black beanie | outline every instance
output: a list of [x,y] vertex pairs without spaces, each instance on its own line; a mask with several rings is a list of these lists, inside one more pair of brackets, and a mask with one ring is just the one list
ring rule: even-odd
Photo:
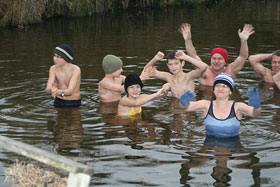
[[72,61],[74,58],[74,54],[71,47],[70,46],[66,44],[64,44],[57,46],[55,49],[54,54],[56,54],[60,56],[66,61],[69,62],[67,61]]
[[127,92],[127,88],[132,85],[138,85],[136,84],[140,85],[141,89],[143,88],[143,84],[141,80],[137,74],[129,74],[126,78],[124,83],[125,89],[126,93]]

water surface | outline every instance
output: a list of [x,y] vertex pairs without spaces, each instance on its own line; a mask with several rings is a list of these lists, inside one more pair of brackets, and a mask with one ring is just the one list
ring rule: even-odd
[[[279,48],[280,34],[280,1],[253,2],[240,3],[221,7],[189,9],[185,7],[160,10],[137,11],[76,19],[62,18],[51,20],[43,24],[34,25],[26,30],[20,30],[9,28],[0,28],[1,39],[0,46],[0,115],[1,135],[59,154],[88,165],[95,170],[91,180],[91,185],[108,186],[116,185],[123,186],[271,186],[279,186],[280,148],[279,131],[280,91],[270,85],[264,84],[247,63],[237,77],[233,98],[238,101],[248,102],[247,91],[248,87],[255,86],[260,87],[262,100],[262,113],[258,118],[243,118],[239,138],[227,140],[206,139],[202,115],[198,113],[185,113],[178,106],[178,100],[172,98],[170,94],[161,100],[156,100],[144,105],[142,118],[128,119],[116,117],[116,106],[99,105],[97,85],[104,75],[101,65],[102,58],[107,54],[114,54],[121,57],[124,63],[124,75],[134,72],[140,73],[145,64],[160,50],[166,54],[171,50],[184,50],[184,42],[177,30],[181,23],[188,22],[192,24],[192,37],[199,56],[208,64],[211,49],[218,46],[223,47],[229,52],[230,63],[239,55],[240,41],[236,31],[246,23],[252,24],[255,28],[256,33],[250,37],[248,42],[250,54],[271,52]],[[52,64],[53,47],[66,42],[72,46],[76,57],[75,63],[81,67],[82,74],[81,93],[83,106],[79,109],[55,109],[52,105],[53,99],[43,92],[47,81],[49,68]],[[2,167],[7,167],[17,159],[29,161],[26,158],[2,149],[0,158]],[[152,93],[159,89],[164,82],[159,80],[145,81],[143,93]],[[207,93],[197,86],[197,99],[203,98]],[[168,71],[164,61],[157,64],[159,70]],[[1,181],[4,186],[4,173],[2,169]],[[185,72],[193,68],[187,63]],[[270,62],[264,62],[270,68]]]

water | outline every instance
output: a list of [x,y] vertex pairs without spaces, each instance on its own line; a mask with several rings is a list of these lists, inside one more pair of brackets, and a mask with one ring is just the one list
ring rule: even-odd
[[[279,132],[280,92],[270,85],[263,84],[259,76],[255,74],[248,62],[237,77],[235,92],[233,96],[235,100],[247,102],[247,87],[257,86],[261,89],[262,105],[262,113],[258,118],[243,118],[239,139],[221,141],[205,139],[205,130],[201,113],[184,113],[178,106],[178,100],[172,98],[170,94],[163,99],[153,101],[143,106],[143,115],[141,119],[123,119],[115,116],[116,106],[99,105],[97,85],[104,75],[101,65],[102,58],[107,54],[116,54],[124,60],[124,75],[134,72],[140,73],[145,64],[160,50],[166,54],[169,50],[184,49],[184,42],[177,30],[181,23],[188,22],[192,24],[193,41],[199,55],[204,61],[208,63],[211,48],[221,46],[227,49],[230,55],[229,62],[233,61],[238,56],[240,45],[237,30],[247,23],[252,24],[257,32],[248,39],[250,54],[271,52],[279,48],[280,12],[280,1],[246,2],[241,3],[207,9],[203,8],[189,9],[185,7],[175,9],[138,11],[85,18],[51,20],[43,24],[35,25],[23,31],[9,28],[0,28],[1,41],[0,46],[0,114],[1,135],[59,154],[88,165],[95,170],[91,180],[91,185],[108,186],[227,186],[279,186],[280,148]],[[55,109],[52,105],[52,98],[44,93],[49,68],[52,64],[52,54],[54,47],[65,42],[72,46],[76,57],[75,63],[81,67],[82,74],[81,93],[83,106],[79,109]],[[17,159],[27,161],[24,157],[2,149],[0,154],[2,168],[7,167]],[[159,80],[145,81],[143,93],[154,93],[164,82]],[[156,65],[163,71],[169,71],[163,61]],[[10,184],[4,181],[4,171],[1,170],[1,186]],[[196,98],[201,99],[206,93],[198,89]],[[185,65],[186,72],[191,69],[191,65]],[[270,62],[265,62],[266,67],[270,67]]]

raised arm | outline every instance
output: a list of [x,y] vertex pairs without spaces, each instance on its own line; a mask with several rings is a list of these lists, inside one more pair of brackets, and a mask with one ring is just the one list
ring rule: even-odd
[[257,117],[261,112],[261,108],[259,108],[257,109],[242,102],[237,102],[239,103],[236,103],[237,112],[236,113],[238,119],[241,119],[243,115],[251,117]]
[[208,65],[202,61],[185,54],[183,51],[177,51],[176,54],[176,58],[179,58],[181,60],[185,60],[183,61],[189,62],[195,66],[197,68],[193,71],[191,71],[189,72],[191,77],[196,78],[198,77],[207,69]]
[[268,72],[269,74],[270,70],[262,65],[261,62],[267,60],[271,60],[272,58],[272,53],[268,54],[260,54],[252,55],[249,57],[249,61],[251,65],[255,72],[261,76],[263,78],[265,78]]
[[178,30],[182,35],[183,39],[184,38],[186,50],[188,55],[194,58],[201,60],[199,56],[197,56],[197,53],[192,42],[191,33],[191,24],[187,23],[183,23]]
[[248,57],[249,52],[248,51],[248,45],[247,41],[250,36],[251,35],[255,32],[253,26],[249,24],[245,24],[242,31],[241,30],[241,29],[238,30],[238,34],[241,42],[240,53],[239,55],[234,62],[233,62],[226,68],[230,68],[232,70],[230,70],[234,75],[238,73],[243,67]]
[[150,66],[146,68],[143,68],[142,72],[141,72],[140,76],[139,76],[142,81],[153,79],[154,79],[154,78],[156,75],[156,71],[157,71],[155,67],[151,66]]
[[259,89],[255,87],[252,87],[248,89],[249,105],[245,104],[246,103],[240,102],[236,103],[237,115],[238,119],[241,119],[242,117],[242,115],[250,116],[251,117],[255,117],[259,115],[261,111],[261,105],[260,98]]
[[179,102],[185,106],[185,111],[190,112],[195,111],[199,111],[203,112],[203,115],[206,116],[210,105],[210,101],[206,100],[202,100],[196,101],[195,98],[194,94],[190,91],[189,90],[186,92],[180,97]]
[[149,67],[152,66],[154,66],[154,64],[164,58],[164,53],[163,53],[160,51],[158,51],[158,53],[144,66],[144,70]]
[[177,59],[178,57],[181,61],[182,60],[189,62],[195,66],[195,67],[200,69],[204,71],[207,67],[208,65],[202,61],[197,59],[185,54],[183,51],[177,51],[175,55]]
[[141,80],[143,80],[152,79],[156,77],[156,78],[167,81],[167,83],[170,78],[171,74],[167,72],[159,71],[154,67],[154,64],[164,58],[164,53],[163,53],[160,51],[158,51],[158,52],[145,66],[140,76]]

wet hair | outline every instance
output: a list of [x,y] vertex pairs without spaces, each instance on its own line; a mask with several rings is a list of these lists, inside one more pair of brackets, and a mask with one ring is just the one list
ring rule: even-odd
[[280,56],[280,49],[275,51],[274,51],[272,55],[273,57],[273,55]]
[[[166,62],[167,64],[169,59],[173,60],[171,59],[176,59],[175,55],[177,51],[173,50],[175,51],[170,51],[166,56],[166,60],[167,60]],[[179,61],[182,62],[182,60]]]

